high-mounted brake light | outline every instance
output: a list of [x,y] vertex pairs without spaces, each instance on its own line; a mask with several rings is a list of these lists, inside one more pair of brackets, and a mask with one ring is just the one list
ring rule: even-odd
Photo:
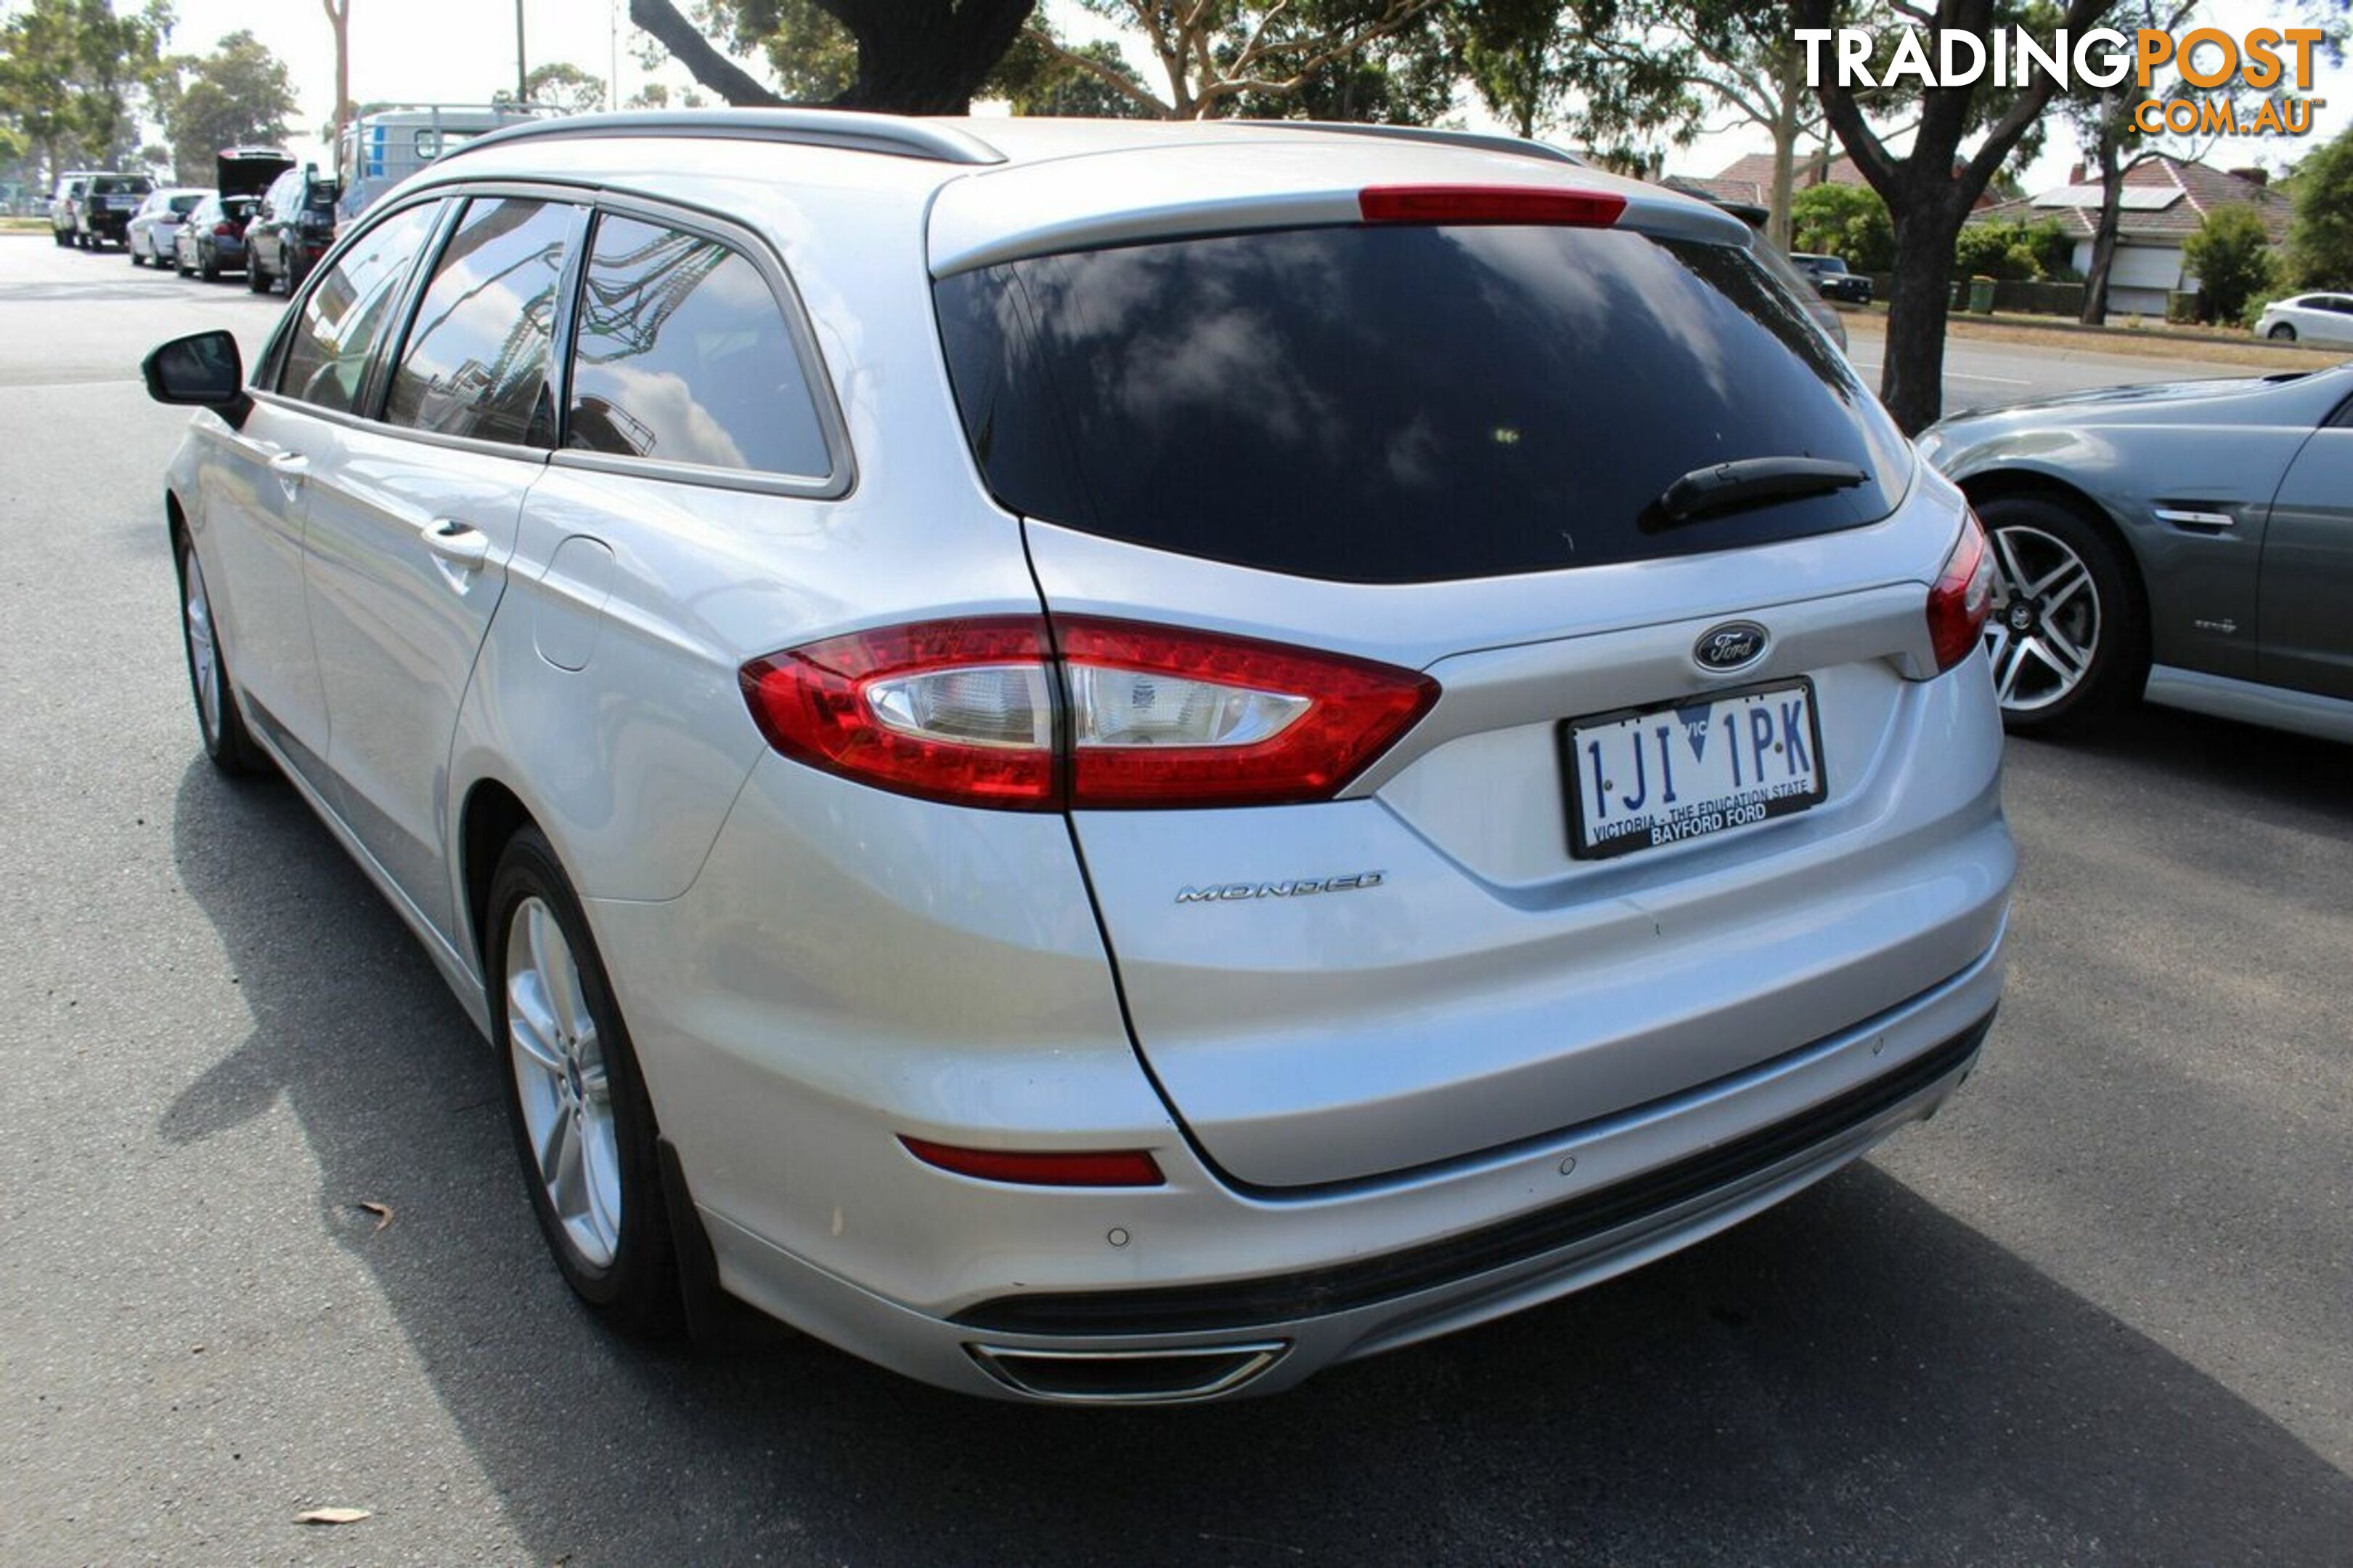
[[1979,642],[1991,605],[1995,570],[1993,556],[1981,525],[1973,511],[1965,511],[1962,531],[1928,595],[1926,614],[1938,672],[1948,670],[1963,661]]
[[1045,622],[1024,617],[988,617],[880,628],[788,650],[745,665],[740,678],[754,719],[776,750],[805,763],[888,790],[954,804],[1028,810],[1273,805],[1328,799],[1346,785],[1436,700],[1438,683],[1423,675],[1357,658],[1195,630],[1092,617],[1057,618],[1050,649]]
[[1500,186],[1443,185],[1369,186],[1359,191],[1360,215],[1366,224],[1472,225],[1513,225],[1601,227],[1615,224],[1626,206],[1625,197],[1612,194]]
[[1142,1187],[1165,1185],[1165,1177],[1149,1151],[1021,1152],[962,1148],[902,1135],[899,1141],[917,1159],[938,1169],[979,1179],[1019,1184],[1077,1187]]

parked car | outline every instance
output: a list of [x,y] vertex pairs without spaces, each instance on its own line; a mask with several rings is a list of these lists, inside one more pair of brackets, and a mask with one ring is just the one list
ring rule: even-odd
[[202,188],[167,187],[153,191],[132,217],[126,230],[125,247],[134,267],[152,263],[159,269],[176,266],[175,247],[177,235],[185,219],[205,199],[216,194]]
[[1979,644],[1992,568],[1978,526],[1756,258],[1745,227],[1704,205],[1546,158],[1356,126],[924,120],[780,110],[575,119],[486,135],[385,197],[301,290],[248,376],[227,331],[165,343],[146,363],[157,396],[205,406],[166,479],[199,734],[224,773],[280,769],[406,919],[494,1049],[529,1194],[563,1277],[617,1327],[657,1329],[728,1292],[881,1363],[960,1391],[1035,1400],[1175,1401],[1283,1388],[1316,1369],[1550,1299],[1736,1223],[1936,1110],[1971,1069],[1997,1000],[2013,851],[1999,803],[2001,733]]
[[182,276],[199,275],[206,281],[218,281],[227,271],[243,271],[248,262],[243,233],[258,200],[251,196],[226,196],[216,192],[204,197],[187,215],[174,238],[175,268]]
[[74,205],[74,243],[82,248],[97,250],[110,244],[123,244],[129,221],[155,186],[146,174],[112,173],[91,175]]
[[104,174],[105,171],[68,171],[60,175],[50,203],[50,217],[54,242],[60,247],[79,245],[79,206],[90,181]]
[[266,190],[246,231],[248,283],[254,292],[268,292],[283,280],[291,293],[332,243],[336,226],[335,201],[338,188],[334,181],[321,178],[313,165],[282,172]]
[[2019,732],[2066,733],[2134,698],[2342,741],[2353,740],[2353,364],[2326,371],[2109,389],[1947,419],[1922,434],[1920,449],[1967,491],[1993,537],[1999,578],[1987,646],[2006,721]]
[[2353,295],[2317,291],[2288,298],[2265,306],[2254,330],[2258,337],[2284,342],[2302,341],[2323,344],[2353,344]]
[[1843,259],[1835,256],[1792,252],[1789,257],[1791,263],[1812,282],[1819,292],[1826,299],[1857,304],[1869,304],[1873,298],[1873,284],[1867,276],[1851,272]]

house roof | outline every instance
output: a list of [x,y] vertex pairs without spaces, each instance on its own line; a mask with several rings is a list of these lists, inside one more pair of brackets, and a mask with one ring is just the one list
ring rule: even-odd
[[[2274,244],[2286,238],[2294,202],[2281,192],[2205,164],[2158,154],[2128,169],[2124,175],[2118,233],[2121,240],[2177,245],[2197,230],[2213,209],[2233,204],[2253,206]],[[2037,221],[2057,216],[2075,237],[2089,238],[2095,233],[2102,195],[2099,184],[2066,184],[1983,210],[1972,221]]]
[[[1705,178],[1684,177],[1688,184],[1697,186],[1720,198],[1769,205],[1774,162],[1771,153],[1744,154],[1713,176]],[[1869,182],[1851,157],[1843,153],[1823,164],[1817,157],[1799,156],[1794,162],[1792,189],[1800,191],[1823,184],[1869,189]],[[1976,205],[1982,208],[1994,198],[1981,194]],[[1957,174],[1963,166],[1957,163],[1954,169]]]

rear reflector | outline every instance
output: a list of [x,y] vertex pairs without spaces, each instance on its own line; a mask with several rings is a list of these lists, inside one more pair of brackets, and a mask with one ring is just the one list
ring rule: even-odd
[[1514,225],[1598,227],[1613,226],[1625,209],[1625,197],[1610,194],[1504,186],[1418,185],[1366,187],[1359,192],[1360,215],[1367,224],[1472,225]]
[[1926,618],[1938,671],[1946,671],[1963,661],[1978,645],[1990,609],[1995,566],[1991,552],[1979,521],[1971,510],[1964,514],[1963,529],[1926,600]]
[[1052,626],[1025,617],[987,617],[876,628],[785,651],[744,665],[740,680],[754,718],[775,749],[800,762],[885,789],[953,804],[1031,810],[1273,805],[1328,799],[1344,788],[1437,700],[1438,683],[1420,674],[1345,656],[1184,628],[1088,617],[1059,617]]
[[1151,1153],[1145,1151],[1067,1152],[1019,1152],[961,1148],[902,1135],[901,1143],[920,1161],[942,1170],[979,1179],[1018,1184],[1071,1187],[1146,1187],[1165,1185],[1164,1177]]

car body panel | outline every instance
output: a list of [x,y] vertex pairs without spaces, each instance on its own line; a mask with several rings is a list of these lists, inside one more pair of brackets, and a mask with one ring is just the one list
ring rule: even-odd
[[2335,425],[2314,432],[2291,462],[2270,509],[2263,552],[2259,623],[2262,635],[2261,678],[2266,684],[2353,701],[2353,429]]

